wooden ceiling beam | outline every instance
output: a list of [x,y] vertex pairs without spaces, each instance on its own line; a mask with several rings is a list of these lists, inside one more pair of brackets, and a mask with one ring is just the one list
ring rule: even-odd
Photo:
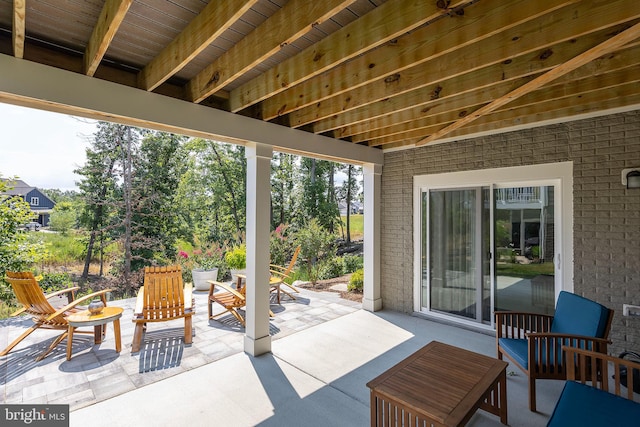
[[187,95],[194,102],[200,102],[233,81],[237,78],[276,53],[288,44],[298,39],[311,30],[314,26],[322,23],[353,3],[356,0],[327,0],[321,1],[291,0],[283,7],[204,69],[187,84]]
[[420,146],[441,138],[455,130],[468,124],[491,112],[496,110],[502,106],[515,100],[541,87],[587,63],[601,56],[620,48],[626,44],[631,42],[640,37],[640,24],[635,24],[634,26],[612,37],[608,40],[598,45],[547,72],[540,76],[503,96],[482,107],[471,114],[462,118],[418,142],[416,145]]
[[181,33],[141,70],[138,76],[138,86],[148,91],[153,90],[181,69],[207,47],[252,7],[259,0],[222,0],[218,1],[210,1],[207,5],[185,28]]
[[[617,86],[624,86],[628,89],[632,83],[637,84],[640,80],[639,66],[633,66],[603,75],[594,76],[573,81],[556,81],[553,85],[537,90],[496,112],[509,111],[543,103],[550,103],[568,98],[575,103],[583,103],[582,99],[588,100],[593,92],[606,93],[612,93]],[[483,94],[477,93],[476,99],[470,99],[468,105],[464,106],[462,110],[453,108],[445,112],[408,123],[399,124],[365,134],[354,136],[351,141],[358,143],[368,141],[370,146],[377,146],[399,141],[427,136],[448,124],[466,115],[468,111],[474,111],[486,104],[482,98]],[[503,121],[507,119],[504,115],[495,121]],[[565,108],[557,106],[554,108]]]
[[[552,48],[557,53],[543,61],[531,61],[528,56],[517,57],[508,64],[497,64],[478,71],[441,82],[440,88],[456,88],[456,92],[439,90],[437,98],[433,95],[436,90],[432,87],[419,89],[406,94],[346,113],[342,116],[352,115],[360,121],[341,128],[336,131],[336,137],[341,138],[362,134],[427,117],[447,111],[455,104],[458,109],[472,104],[459,102],[462,95],[479,91],[495,93],[494,86],[501,86],[496,97],[508,92],[518,86],[505,86],[512,82],[518,85],[523,83],[516,80],[538,75],[586,50],[583,46],[592,46],[598,43],[591,43],[592,39],[591,35],[587,38],[580,38],[574,43],[567,43],[566,49],[557,45]],[[562,78],[558,81],[567,81],[616,71],[640,62],[640,47],[636,46],[631,48],[621,50],[597,59]],[[371,119],[360,119],[364,116],[364,111],[369,111]],[[448,101],[453,96],[456,101]],[[500,75],[502,79],[495,78]],[[490,102],[485,98],[484,102]]]
[[[392,82],[381,79],[338,95],[291,113],[289,121],[293,127],[304,125],[330,118],[338,114],[423,87],[431,85],[444,78],[449,78],[491,65],[507,61],[511,61],[513,57],[534,52],[541,60],[558,52],[548,49],[555,44],[578,39],[582,36],[614,26],[640,17],[640,8],[636,0],[616,0],[616,5],[600,3],[597,7],[592,4],[580,4],[555,11],[551,14],[521,24],[483,40],[481,49],[476,44],[465,46],[458,50],[443,55],[432,61],[424,62],[416,66],[398,73],[397,78]],[[316,124],[313,131],[320,133],[330,130],[321,124]]]
[[[559,100],[564,108],[560,108],[560,104],[546,103],[535,108],[529,108],[528,112],[522,111],[520,116],[516,117],[512,115],[504,121],[492,120],[484,124],[480,120],[471,125],[459,129],[449,134],[447,140],[464,139],[486,135],[506,132],[548,124],[568,121],[640,108],[640,94],[632,90],[630,94],[621,96],[613,94],[607,98],[597,97],[595,101],[587,103],[577,104],[571,100]],[[377,147],[384,149],[395,149],[414,146],[424,137],[420,137],[387,144]]]
[[[396,0],[386,2],[354,21],[331,34],[294,56],[273,67],[250,81],[231,91],[230,106],[232,113],[241,110],[326,71],[335,66],[403,35],[430,21],[445,15],[448,11],[437,7],[435,1]],[[468,0],[457,0],[453,6],[463,4]]]
[[13,0],[13,11],[12,18],[13,28],[12,35],[13,55],[17,58],[23,58],[24,54],[25,34],[26,4],[26,0]]
[[121,24],[133,1],[134,0],[107,0],[102,9],[100,15],[89,40],[84,55],[84,73],[89,76],[93,76],[104,56],[112,40]]
[[[572,0],[568,1],[547,0],[532,2],[528,0],[512,0],[500,2],[481,1],[465,7],[463,15],[452,14],[451,18],[441,19],[363,55],[276,95],[262,102],[263,116],[267,121],[279,115],[288,114],[305,107],[311,106],[340,94],[367,84],[390,80],[389,87],[395,87],[396,74],[409,68],[480,41],[506,29],[527,21],[576,1]],[[348,106],[352,98],[345,96],[342,100]]]

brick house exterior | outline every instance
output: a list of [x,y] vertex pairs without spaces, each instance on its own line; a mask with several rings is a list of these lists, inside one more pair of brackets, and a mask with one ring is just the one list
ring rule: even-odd
[[624,349],[640,351],[640,318],[622,317],[622,303],[640,304],[640,191],[623,187],[621,183],[621,169],[640,166],[640,110],[557,124],[443,144],[437,144],[406,150],[386,153],[382,177],[381,266],[382,299],[385,308],[412,313],[414,296],[413,285],[413,177],[417,175],[573,161],[573,242],[574,250],[573,283],[574,292],[599,302],[615,310],[615,314],[610,337],[613,342],[609,352],[616,354]]

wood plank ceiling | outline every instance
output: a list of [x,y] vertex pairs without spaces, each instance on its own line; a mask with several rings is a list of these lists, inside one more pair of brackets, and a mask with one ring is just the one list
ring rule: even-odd
[[0,53],[10,55],[223,110],[344,140],[346,144],[362,144],[386,149],[411,147],[453,137],[459,137],[615,111],[640,108],[640,0],[209,0],[0,0]]

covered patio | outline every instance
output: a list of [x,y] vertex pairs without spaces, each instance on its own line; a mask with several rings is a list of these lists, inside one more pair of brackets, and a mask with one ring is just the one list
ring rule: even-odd
[[[303,291],[296,301],[284,300],[282,306],[271,305],[276,315],[270,323],[273,345],[271,354],[253,358],[243,352],[243,329],[231,315],[223,316],[220,321],[208,321],[204,315],[204,293],[196,293],[197,316],[194,326],[196,330],[192,346],[183,346],[180,323],[150,325],[141,353],[131,355],[133,300],[114,301],[110,304],[126,308],[122,320],[122,353],[115,353],[112,325],[108,326],[107,338],[101,345],[93,345],[92,337],[75,337],[72,360],[65,359],[65,346],[61,345],[41,363],[34,362],[35,355],[48,345],[55,332],[37,332],[0,362],[0,379],[2,383],[4,403],[45,404],[70,404],[70,426],[86,425],[87,420],[95,420],[94,425],[104,425],[100,420],[107,420],[111,426],[187,424],[197,426],[309,425],[369,426],[369,390],[365,384],[384,371],[431,341],[440,341],[491,356],[495,356],[495,342],[492,336],[391,311],[369,312],[361,309],[360,304],[342,299],[336,293]],[[544,381],[539,384],[539,408],[537,414],[527,411],[527,381],[517,370],[507,369],[515,374],[508,377],[508,409],[510,426],[544,426],[561,391],[562,381]],[[479,410],[471,421],[469,426],[501,426],[499,418]],[[23,329],[20,322],[6,320],[1,322],[0,342]]]
[[[479,295],[459,304],[469,311],[487,300],[490,304],[463,319],[459,308],[442,310],[434,305],[426,200],[432,192],[474,188],[477,194],[497,188],[547,186],[554,196],[553,249],[547,258],[555,272],[550,293],[555,297],[564,289],[595,300],[616,311],[612,327],[610,353],[640,349],[640,318],[623,317],[623,304],[640,304],[640,191],[623,185],[625,171],[640,169],[640,112],[639,71],[640,3],[636,0],[502,0],[445,1],[385,0],[248,0],[244,1],[148,0],[67,1],[62,8],[41,0],[0,1],[0,102],[25,106],[244,145],[247,157],[247,324],[241,353],[200,368],[202,374],[188,383],[207,389],[213,382],[223,390],[216,403],[201,395],[189,401],[193,411],[179,414],[206,426],[206,417],[248,398],[232,376],[219,385],[214,375],[233,362],[250,372],[257,411],[237,424],[278,424],[288,415],[313,425],[316,408],[328,417],[342,398],[354,399],[353,411],[338,412],[336,422],[357,412],[366,425],[366,380],[432,339],[449,338],[451,343],[494,356],[492,333],[495,285],[483,300],[482,277],[476,281]],[[271,336],[269,314],[268,275],[270,164],[274,150],[364,166],[364,309],[276,341]],[[509,378],[509,404],[511,425],[543,425],[555,398],[553,381],[542,381],[540,414],[518,409],[518,377]],[[101,418],[124,400],[145,402],[139,390],[92,407]],[[149,387],[160,392],[181,388],[184,374]],[[414,314],[458,325],[454,327],[419,319]],[[321,358],[341,362],[324,371]],[[442,275],[464,276],[445,264]],[[483,257],[487,253],[479,242],[474,249]],[[322,355],[306,351],[322,344]],[[286,412],[294,401],[301,412]],[[290,398],[282,402],[275,390]],[[76,413],[90,416],[88,407]]]

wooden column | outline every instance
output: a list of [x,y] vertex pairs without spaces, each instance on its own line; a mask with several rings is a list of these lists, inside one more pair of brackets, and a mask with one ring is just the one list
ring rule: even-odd
[[271,351],[271,338],[269,334],[269,271],[270,253],[269,248],[270,226],[270,175],[273,147],[268,145],[253,143],[248,143],[245,149],[245,153],[247,160],[246,222],[247,270],[246,294],[247,298],[246,311],[246,329],[244,345],[245,352],[253,356],[257,356]]

